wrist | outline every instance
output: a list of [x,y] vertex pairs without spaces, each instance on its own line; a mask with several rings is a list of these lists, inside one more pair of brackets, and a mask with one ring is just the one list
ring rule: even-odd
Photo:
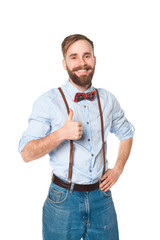
[[66,140],[66,134],[64,126],[63,127],[57,130],[57,135],[60,142],[61,140],[61,142],[65,140]]
[[58,144],[58,145],[65,140],[64,133],[63,135],[63,131],[61,128],[59,129],[54,132],[53,132],[50,134],[48,136],[50,144],[55,145],[53,144]]
[[114,168],[114,170],[119,174],[117,175],[121,175],[123,171],[123,168],[119,166],[115,165]]

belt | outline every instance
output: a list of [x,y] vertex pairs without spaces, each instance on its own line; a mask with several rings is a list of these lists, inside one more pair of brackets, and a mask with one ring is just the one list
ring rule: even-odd
[[[97,183],[86,185],[74,184],[73,191],[88,192],[98,189],[99,189],[99,182],[95,182]],[[69,183],[65,182],[53,174],[52,178],[52,182],[53,182],[57,185],[63,188],[70,190],[72,183]]]

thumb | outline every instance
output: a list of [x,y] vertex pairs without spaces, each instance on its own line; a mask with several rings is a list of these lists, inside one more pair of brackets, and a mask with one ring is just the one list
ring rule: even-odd
[[72,109],[70,107],[69,112],[69,114],[67,120],[71,121],[73,117],[74,113]]

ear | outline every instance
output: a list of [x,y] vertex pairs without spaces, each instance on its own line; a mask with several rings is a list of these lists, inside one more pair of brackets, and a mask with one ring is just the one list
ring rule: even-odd
[[62,61],[62,63],[65,70],[66,70],[66,62],[64,58]]
[[94,62],[96,66],[96,57],[94,55]]

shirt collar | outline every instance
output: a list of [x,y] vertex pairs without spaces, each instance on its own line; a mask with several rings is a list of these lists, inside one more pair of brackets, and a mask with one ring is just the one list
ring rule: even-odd
[[[80,92],[77,88],[72,85],[72,84],[69,80],[69,78],[65,85],[65,87],[67,91],[73,100],[74,100],[74,98],[77,92]],[[95,90],[93,86],[92,85],[84,92],[87,93]]]

